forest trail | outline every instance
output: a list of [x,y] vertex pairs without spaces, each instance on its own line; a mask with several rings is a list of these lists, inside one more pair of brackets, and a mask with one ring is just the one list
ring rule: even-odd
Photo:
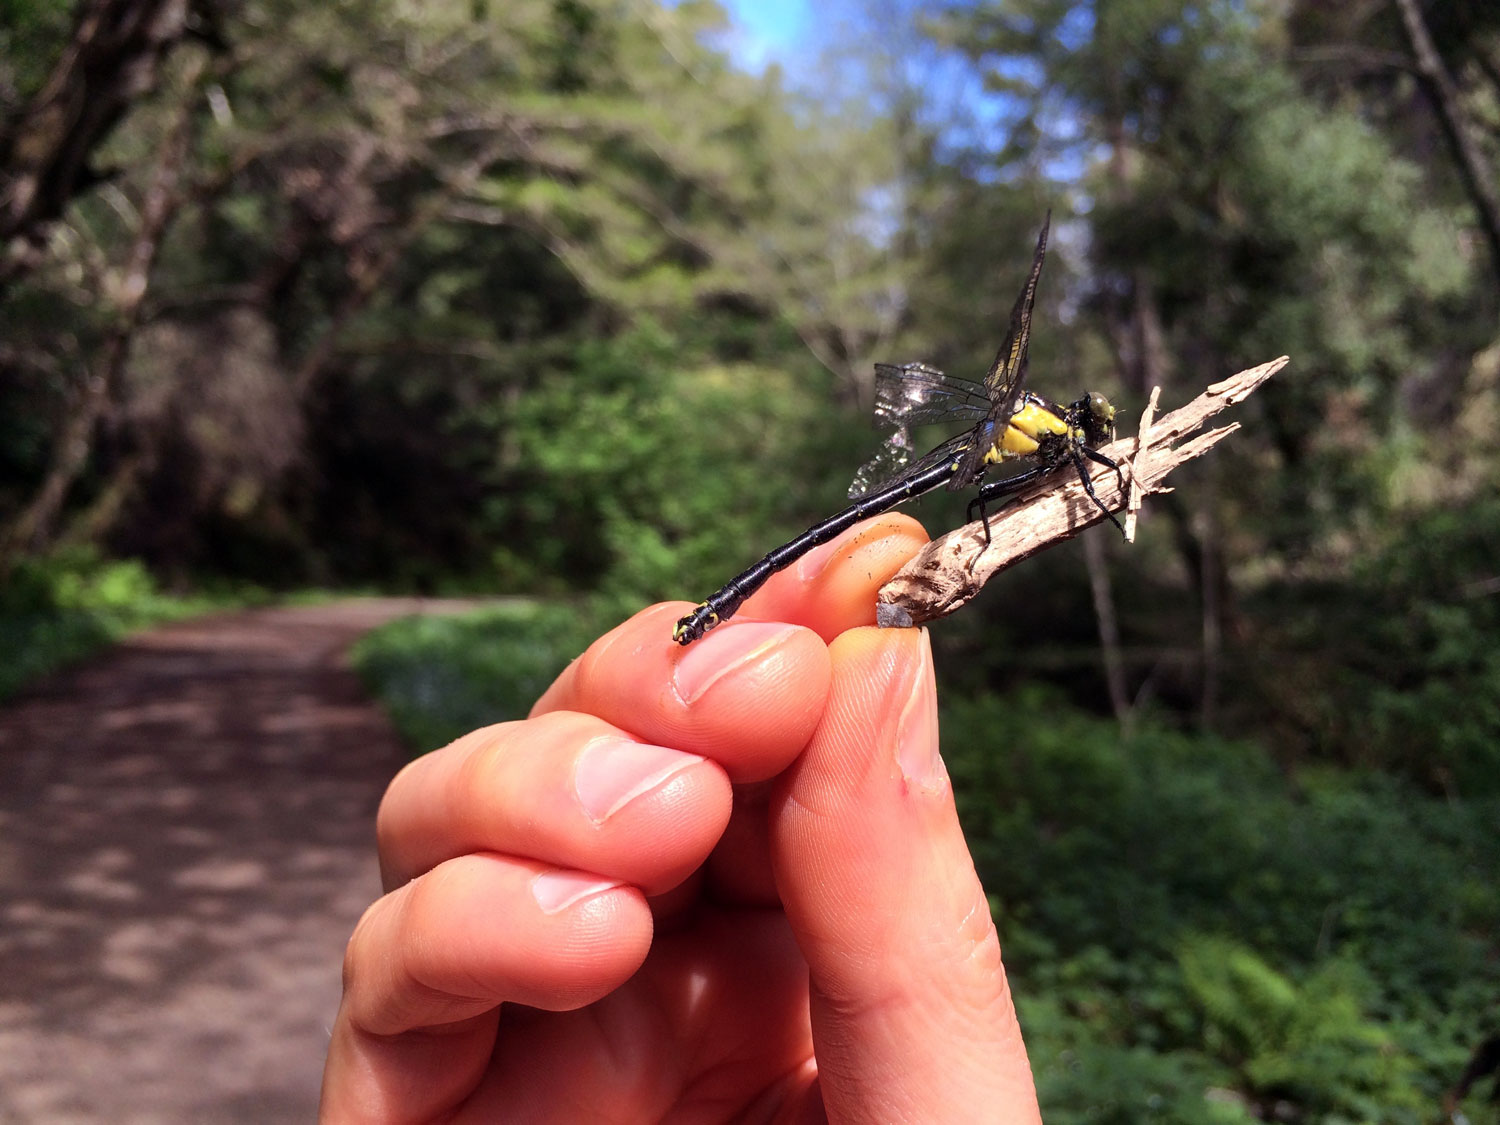
[[382,790],[407,757],[393,730],[344,663],[344,652],[360,634],[395,617],[464,608],[464,603],[372,598],[319,606],[264,609],[191,620],[150,631],[36,687],[0,713],[0,1121],[257,1122],[313,1120],[328,1032],[338,1004],[342,950],[361,912],[380,893],[372,826]]

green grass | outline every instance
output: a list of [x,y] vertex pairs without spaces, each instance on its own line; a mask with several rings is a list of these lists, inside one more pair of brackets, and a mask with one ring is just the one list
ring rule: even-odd
[[366,635],[352,650],[352,660],[368,689],[381,700],[408,746],[419,752],[434,749],[471,730],[491,724],[524,717],[543,690],[570,661],[618,620],[618,612],[590,603],[562,605],[521,600],[459,616],[427,616],[402,619]]
[[252,600],[244,593],[184,597],[163,593],[141,562],[105,560],[92,552],[75,551],[17,564],[0,593],[0,700],[8,699],[44,676],[84,658],[134,632],[156,624]]

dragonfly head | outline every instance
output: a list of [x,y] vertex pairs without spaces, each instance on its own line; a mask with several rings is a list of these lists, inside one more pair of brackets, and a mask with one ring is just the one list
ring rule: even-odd
[[1070,411],[1076,424],[1084,431],[1086,444],[1093,447],[1113,439],[1115,431],[1115,420],[1116,410],[1105,396],[1097,392],[1088,392],[1085,397],[1074,403]]

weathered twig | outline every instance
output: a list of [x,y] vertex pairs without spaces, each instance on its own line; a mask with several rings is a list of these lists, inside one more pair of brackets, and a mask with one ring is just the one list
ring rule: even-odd
[[[1105,518],[1075,475],[1070,481],[1065,470],[1021,492],[1007,509],[990,517],[991,545],[984,549],[984,523],[978,520],[934,540],[882,587],[878,595],[877,620],[885,627],[918,625],[943,617],[969,602],[993,575],[1053,545],[1066,540]],[[1283,356],[1214,384],[1190,403],[1156,420],[1144,416],[1145,433],[1108,444],[1099,451],[1127,468],[1127,484],[1124,488],[1114,470],[1092,466],[1092,483],[1101,502],[1112,511],[1130,507],[1127,526],[1133,531],[1133,514],[1143,496],[1171,491],[1161,482],[1174,468],[1205,453],[1240,426],[1237,422],[1184,440],[1226,407],[1241,402],[1289,361]]]

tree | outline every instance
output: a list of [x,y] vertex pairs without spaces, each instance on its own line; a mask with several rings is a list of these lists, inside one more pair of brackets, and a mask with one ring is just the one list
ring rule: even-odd
[[1464,291],[1470,280],[1447,215],[1422,201],[1423,172],[1352,111],[1327,105],[1302,90],[1283,58],[1284,30],[1270,6],[1149,0],[1108,6],[1035,0],[1001,5],[980,4],[951,10],[944,34],[985,71],[1006,115],[1008,145],[993,153],[998,176],[1010,168],[1064,169],[1089,216],[1091,283],[1084,303],[1125,385],[1140,396],[1150,384],[1198,380],[1282,352],[1293,355],[1292,377],[1269,389],[1263,415],[1227,460],[1215,499],[1196,513],[1170,499],[1166,505],[1185,572],[1196,578],[1202,610],[1200,704],[1211,715],[1222,639],[1249,634],[1231,577],[1250,558],[1307,559],[1382,509],[1383,496],[1364,452],[1397,418],[1392,406],[1422,373],[1439,304]]
[[[215,14],[210,0],[91,0],[78,6],[70,36],[43,84],[23,103],[0,115],[0,253],[0,290],[38,262],[50,224],[61,218],[68,204],[107,175],[92,164],[97,151],[133,105],[155,89],[165,57],[190,34],[207,35]],[[31,13],[33,30],[44,30],[48,13]]]
[[[550,439],[518,428],[520,399],[575,367],[580,344],[653,320],[689,332],[685,366],[735,348],[747,322],[779,322],[769,307],[786,291],[787,253],[763,269],[765,217],[785,203],[787,162],[775,147],[807,153],[813,134],[796,126],[775,82],[738,75],[706,41],[722,15],[709,5],[630,9],[582,0],[540,0],[488,7],[455,0],[414,10],[382,0],[326,7],[256,0],[221,27],[228,49],[197,95],[165,95],[113,144],[136,161],[108,192],[79,196],[67,220],[68,237],[10,307],[13,370],[34,370],[19,390],[57,419],[53,473],[30,461],[31,495],[12,504],[15,538],[39,549],[59,515],[71,512],[71,534],[101,538],[169,567],[243,565],[202,553],[209,540],[263,555],[258,567],[306,575],[325,565],[368,579],[411,557],[481,568],[492,543],[520,531],[588,537],[589,528],[523,516],[562,486],[532,474],[522,453]],[[145,155],[159,151],[176,106],[190,106],[192,146],[176,206],[152,223],[155,270],[122,319],[86,291],[74,292],[81,352],[92,364],[109,324],[127,324],[111,379],[59,394],[44,359],[61,334],[35,312],[69,287],[77,261],[128,257],[132,230],[116,221],[119,203],[151,195]],[[451,508],[416,499],[400,482],[415,477],[449,491]],[[786,355],[785,339],[755,346]],[[360,494],[388,478],[385,495]]]
[[[1312,85],[1332,92],[1356,94],[1369,116],[1403,139],[1404,147],[1422,150],[1438,181],[1452,177],[1454,191],[1467,195],[1490,251],[1491,270],[1500,276],[1500,200],[1495,183],[1495,169],[1500,160],[1493,110],[1500,98],[1500,21],[1493,6],[1472,0],[1425,6],[1413,0],[1392,0],[1388,3],[1340,7],[1303,3],[1293,5],[1287,19],[1294,59]],[[1440,154],[1445,147],[1449,160],[1444,164]]]

